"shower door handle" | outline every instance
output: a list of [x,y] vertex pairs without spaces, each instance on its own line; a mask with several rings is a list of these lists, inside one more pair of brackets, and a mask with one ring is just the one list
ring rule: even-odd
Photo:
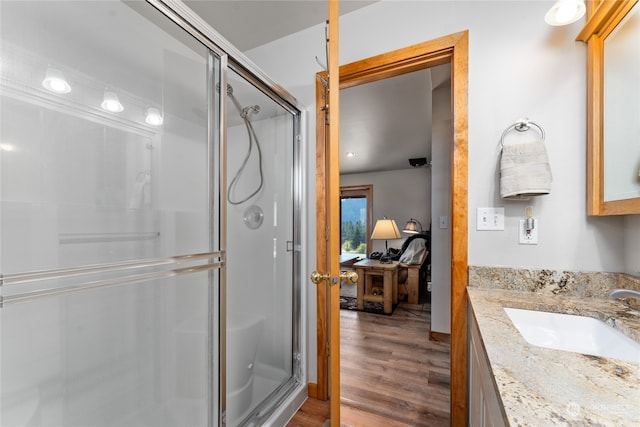
[[331,279],[331,283],[335,285],[341,280],[346,280],[349,284],[353,284],[357,283],[358,279],[358,274],[354,271],[340,272],[339,277],[335,277],[331,278],[330,274],[322,274],[315,271],[311,273],[310,279],[313,283],[317,285],[322,281]]

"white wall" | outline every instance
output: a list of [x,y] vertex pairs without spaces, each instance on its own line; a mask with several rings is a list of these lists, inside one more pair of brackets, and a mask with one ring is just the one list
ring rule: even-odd
[[[344,64],[463,30],[469,29],[469,265],[504,266],[594,271],[621,271],[625,270],[624,237],[639,222],[622,218],[587,218],[586,213],[586,45],[574,40],[585,20],[563,27],[552,27],[545,24],[543,17],[553,2],[529,1],[508,2],[500,1],[382,1],[343,16],[340,21],[340,63]],[[497,185],[498,145],[501,132],[523,115],[544,126],[554,180],[551,194],[528,202],[502,202]],[[247,52],[248,56],[272,78],[290,91],[303,104],[313,110],[315,73],[320,70],[314,57],[325,58],[324,25],[319,25]],[[487,206],[504,206],[506,211],[506,230],[493,232],[475,230],[475,209]],[[539,244],[535,246],[518,246],[516,225],[528,204],[532,205],[539,224]],[[308,158],[309,173],[308,188],[311,213],[315,212],[314,179],[315,159]],[[309,114],[309,140],[313,145],[315,118]],[[309,311],[310,331],[315,337],[315,311]],[[315,248],[310,246],[307,253],[310,267],[314,265]],[[310,341],[310,354],[315,354],[315,341]],[[315,376],[315,365],[310,364],[311,381]],[[315,241],[312,221],[309,242]]]
[[[432,227],[431,274],[432,302],[438,302],[431,305],[431,332],[450,333],[451,267],[451,127],[451,89],[449,85],[438,88],[433,92],[432,167]],[[445,217],[442,225],[439,217]]]
[[[375,227],[375,221],[385,216],[395,220],[400,230],[401,230],[410,218],[415,218],[426,228],[428,228],[431,202],[431,185],[430,168],[420,168],[371,173],[340,175],[340,186],[365,185],[373,185],[373,223]],[[400,248],[408,235],[404,234],[402,239],[392,240],[388,242],[389,247]],[[369,251],[384,251],[385,245],[384,241],[372,240],[373,249]]]
[[634,215],[625,217],[625,245],[624,249],[625,265],[624,272],[636,276],[640,276],[640,215]]
[[[242,317],[259,316],[263,318],[256,361],[284,371],[290,368],[292,324],[290,319],[292,294],[291,276],[293,252],[287,250],[287,242],[292,240],[292,198],[290,192],[292,177],[290,173],[277,173],[276,171],[292,171],[291,122],[289,117],[281,116],[258,120],[252,117],[252,125],[258,138],[262,155],[263,186],[260,192],[245,202],[235,205],[227,204],[227,310],[232,319],[235,315]],[[249,145],[247,130],[243,124],[228,129],[228,173],[227,186],[235,178],[246,156]],[[238,177],[232,192],[232,199],[238,203],[256,190],[260,182],[258,157],[254,139],[252,152],[246,165]],[[244,219],[247,215],[247,208],[256,206],[263,210],[263,222],[258,228],[252,229],[245,224]]]

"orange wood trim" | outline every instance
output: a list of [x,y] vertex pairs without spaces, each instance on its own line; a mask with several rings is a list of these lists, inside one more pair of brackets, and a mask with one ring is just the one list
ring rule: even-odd
[[601,1],[602,0],[587,0],[586,3],[586,11],[587,21],[592,17],[595,11],[599,5]]
[[[450,62],[452,63],[452,174],[452,216],[451,237],[452,245],[451,310],[451,426],[467,425],[467,390],[466,289],[467,283],[468,251],[468,30],[349,64],[340,67],[340,89],[367,83]],[[326,308],[318,300],[318,319]],[[317,114],[317,128],[322,127],[322,115]]]
[[467,425],[467,308],[466,289],[468,282],[468,117],[468,32],[464,31],[455,41],[451,66],[452,80],[452,128],[453,135],[451,188],[452,192],[452,233],[451,237],[452,255],[451,292],[451,426]]
[[640,198],[635,198],[631,199],[605,202],[600,203],[600,208],[599,215],[620,215],[637,214],[640,210]]
[[[329,96],[329,133],[327,158],[328,162],[328,187],[327,191],[329,211],[329,246],[328,257],[330,264],[329,270],[331,277],[339,277],[340,231],[339,223],[340,201],[339,149],[340,121],[339,97],[340,93],[339,70],[339,0],[329,0],[328,11],[328,74]],[[328,285],[330,291],[329,310],[330,322],[329,344],[330,394],[330,413],[331,427],[340,427],[340,421],[340,284],[339,279],[337,283]]]
[[[327,204],[326,186],[327,182],[326,173],[326,148],[325,144],[326,136],[325,122],[326,106],[328,102],[326,89],[323,85],[321,77],[326,81],[326,73],[319,73],[320,76],[316,78],[316,207],[316,238],[317,242],[316,263],[316,269],[326,271],[327,265],[327,214],[326,210]],[[326,401],[329,397],[328,382],[329,377],[328,364],[328,350],[327,345],[328,341],[327,296],[327,283],[323,281],[316,286],[317,324],[317,399]]]
[[458,40],[468,32],[464,31],[390,52],[345,65],[340,67],[340,88],[343,89],[427,68],[449,63],[451,59],[452,50]]
[[450,334],[443,333],[430,331],[429,334],[429,340],[431,341],[445,343],[450,343],[451,338]]
[[577,41],[582,41],[587,42],[592,36],[597,35],[602,37],[606,37],[634,5],[639,0],[603,0],[593,12],[576,38]]
[[591,16],[576,39],[587,42],[587,211],[587,215],[612,215],[635,214],[640,213],[640,198],[604,202],[604,131],[603,127],[604,113],[604,40],[639,0],[602,0],[592,11]]
[[602,150],[603,131],[602,126],[603,121],[602,108],[603,97],[602,93],[603,85],[602,67],[603,41],[601,37],[595,36],[590,39],[587,48],[587,68],[592,71],[587,73],[587,211],[588,215],[601,215],[601,207],[600,202],[604,197],[603,182],[603,163]]
[[307,393],[309,398],[312,398],[317,399],[317,384],[315,383],[308,383],[308,389]]

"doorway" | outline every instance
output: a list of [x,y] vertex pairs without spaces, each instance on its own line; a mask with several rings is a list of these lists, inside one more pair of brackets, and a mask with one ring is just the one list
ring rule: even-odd
[[[439,224],[438,218],[450,216],[450,95],[450,63],[340,90],[340,179],[342,199],[344,186],[370,185],[373,193],[373,220],[378,231],[383,217],[395,221],[399,233],[389,240],[374,240],[370,250],[356,254],[361,259],[375,259],[377,253],[385,253],[388,244],[391,259],[399,261],[397,301],[393,298],[388,315],[383,302],[379,302],[384,284],[382,277],[375,275],[359,279],[372,287],[373,294],[358,296],[357,286],[342,282],[340,288],[340,384],[341,422],[353,425],[354,410],[383,418],[385,423],[405,423],[411,425],[445,426],[449,424],[450,390],[449,350],[450,230]],[[340,270],[350,270],[350,260],[345,252],[356,244],[341,241]],[[344,201],[341,205],[341,216],[352,220],[357,216],[353,209],[345,209]],[[343,219],[341,236],[347,235]],[[405,263],[417,264],[409,269]],[[359,234],[351,233],[356,242]],[[426,250],[424,258],[419,248]]]
[[[351,87],[451,62],[452,135],[450,148],[452,164],[450,192],[452,196],[451,203],[451,363],[451,425],[466,424],[466,305],[465,290],[467,282],[467,203],[467,93],[468,71],[468,32],[465,31],[391,52],[339,67],[340,89]],[[327,297],[318,294],[317,322],[318,326],[318,398],[325,399],[331,396],[321,394],[336,373],[330,373],[326,361],[328,354],[325,338],[334,333],[327,325]],[[327,78],[320,73],[316,86],[316,141],[325,141],[325,102],[321,82]],[[332,226],[323,211],[318,209],[317,229],[327,229]],[[316,186],[317,200],[322,200],[327,191],[324,181],[319,179]],[[324,176],[327,172],[325,162],[318,160],[317,165],[317,176]],[[318,259],[326,259],[326,245],[322,244],[317,247]],[[325,157],[325,144],[318,144],[317,153],[319,160]]]

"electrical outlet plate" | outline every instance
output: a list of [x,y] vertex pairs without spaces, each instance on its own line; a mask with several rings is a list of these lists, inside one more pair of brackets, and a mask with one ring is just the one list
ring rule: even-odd
[[519,220],[519,244],[528,245],[534,245],[538,244],[538,220],[534,218],[534,228],[528,233],[526,232],[525,227],[525,220],[523,219]]
[[477,230],[505,230],[504,219],[504,208],[486,207],[484,208],[477,208]]

